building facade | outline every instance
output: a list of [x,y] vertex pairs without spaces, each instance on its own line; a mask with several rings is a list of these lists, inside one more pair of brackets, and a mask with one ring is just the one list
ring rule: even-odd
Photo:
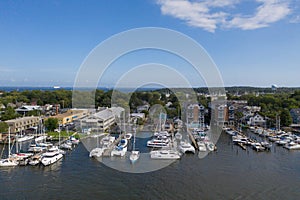
[[20,133],[20,132],[25,130],[29,128],[38,126],[40,117],[21,117],[23,118],[19,118],[5,121],[9,126],[11,131],[11,133]]

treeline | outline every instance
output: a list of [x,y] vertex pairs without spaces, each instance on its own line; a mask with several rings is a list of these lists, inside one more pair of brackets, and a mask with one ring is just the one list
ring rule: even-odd
[[267,94],[256,96],[258,95],[251,94],[243,95],[238,97],[230,95],[227,96],[229,100],[247,100],[249,106],[260,106],[262,111],[258,114],[260,114],[269,118],[269,125],[274,126],[276,122],[276,116],[280,116],[282,126],[289,126],[292,122],[292,118],[290,114],[290,110],[294,108],[300,108],[300,90],[299,90],[292,93],[283,93]]

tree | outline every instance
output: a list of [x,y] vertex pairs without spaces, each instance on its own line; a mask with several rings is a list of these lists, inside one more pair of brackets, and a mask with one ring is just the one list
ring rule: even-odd
[[50,131],[54,131],[58,126],[58,119],[56,118],[47,118],[49,119],[45,120],[45,125],[46,129]]
[[289,111],[286,109],[285,109],[281,111],[280,116],[280,121],[282,126],[288,126],[292,124],[292,118]]
[[12,119],[14,119],[20,116],[20,115],[15,112],[14,108],[13,108],[9,106],[8,106],[5,111],[1,116],[1,120],[4,121]]
[[3,122],[0,122],[0,133],[4,133],[8,132],[8,127],[9,127],[7,123]]

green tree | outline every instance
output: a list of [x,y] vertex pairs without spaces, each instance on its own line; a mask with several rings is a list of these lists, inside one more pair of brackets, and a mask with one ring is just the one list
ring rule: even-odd
[[54,131],[58,126],[58,119],[56,118],[47,118],[49,119],[45,120],[45,125],[46,129],[50,131]]
[[285,109],[281,111],[280,116],[280,121],[282,126],[288,126],[292,124],[292,118],[289,111],[286,109]]
[[5,109],[5,110],[3,114],[1,116],[1,120],[4,121],[12,119],[14,119],[20,116],[20,115],[15,112],[14,108],[13,108],[9,106]]
[[8,132],[8,127],[9,127],[7,123],[3,122],[0,122],[0,133],[4,133]]

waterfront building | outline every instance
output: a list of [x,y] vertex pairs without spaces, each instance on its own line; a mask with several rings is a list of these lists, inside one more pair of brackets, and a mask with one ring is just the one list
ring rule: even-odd
[[202,127],[203,129],[204,125],[205,109],[206,108],[202,105],[196,104],[189,104],[187,107],[187,114],[186,112],[187,122],[188,122],[190,127],[188,128],[198,128]]
[[39,121],[39,117],[31,116],[29,117],[25,117],[14,119],[9,120],[5,121],[9,126],[11,131],[11,133],[17,133],[32,127],[36,127],[38,125]]
[[83,118],[89,115],[89,110],[87,109],[71,109],[64,113],[55,115],[56,116],[51,116],[48,118],[57,118],[59,123],[60,124],[65,125],[65,124],[73,122],[75,120]]
[[253,115],[255,116],[250,117],[248,122],[247,123],[252,126],[262,126],[262,127],[266,125],[266,119],[264,117],[257,113],[258,114]]
[[[112,125],[116,122],[116,115],[115,115],[119,109],[115,109],[107,108],[106,109],[99,111],[95,113],[80,120],[80,125],[82,130],[86,130],[102,132],[107,131],[110,127]],[[119,115],[121,116],[121,112]]]

